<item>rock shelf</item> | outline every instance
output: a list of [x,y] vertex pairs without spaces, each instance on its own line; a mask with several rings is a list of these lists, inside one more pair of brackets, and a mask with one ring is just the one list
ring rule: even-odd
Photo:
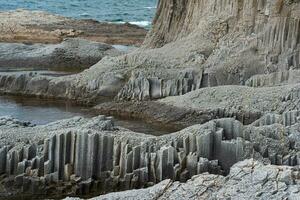
[[147,31],[140,27],[128,24],[119,24],[103,23],[93,20],[78,20],[60,16],[41,11],[32,11],[19,9],[15,11],[6,11],[0,12],[0,42],[17,43],[23,43],[32,44],[36,43],[49,44],[61,43],[65,38],[79,38],[102,43],[113,44],[117,44],[139,46],[141,45],[145,37]]
[[103,57],[108,56],[116,56],[122,54],[118,50],[109,45],[102,43],[92,42],[87,40],[75,38],[68,38],[63,41],[59,44],[35,44],[29,45],[17,43],[1,43],[0,48],[0,69],[5,70],[13,69],[18,70],[22,70],[30,69],[34,70],[39,69],[37,70],[45,69],[63,71],[75,71],[79,72],[95,64],[100,61]]

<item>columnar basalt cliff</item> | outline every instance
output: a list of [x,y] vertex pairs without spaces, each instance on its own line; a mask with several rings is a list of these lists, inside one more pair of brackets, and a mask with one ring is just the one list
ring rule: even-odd
[[[247,158],[251,158],[275,165],[295,166],[300,165],[299,138],[299,111],[283,114],[283,121],[278,117],[278,125],[267,116],[252,125],[244,126],[239,122],[229,118],[211,121],[202,125],[196,125],[175,133],[160,137],[148,136],[130,131],[114,126],[112,118],[101,116],[91,119],[76,118],[44,126],[31,126],[9,118],[1,118],[0,132],[1,138],[6,138],[1,141],[0,162],[1,181],[3,188],[0,195],[7,198],[11,195],[56,195],[57,191],[61,191],[61,195],[76,195],[101,194],[114,191],[141,188],[153,185],[167,179],[184,182],[188,180],[195,175],[207,172],[213,174],[226,175],[234,164]],[[13,141],[5,136],[13,135]],[[37,134],[35,139],[31,138],[31,134]],[[28,139],[29,144],[22,144]],[[45,136],[37,133],[42,131]]]
[[[186,183],[174,182],[170,180],[166,180],[152,187],[144,189],[125,191],[126,192],[113,193],[93,198],[91,200],[122,199],[130,199],[159,200],[168,199],[172,200],[181,199],[211,199],[209,200],[230,198],[235,199],[281,199],[285,198],[294,199],[298,198],[299,194],[292,192],[298,190],[299,180],[295,177],[299,176],[299,169],[292,167],[282,167],[265,165],[252,159],[249,159],[234,165],[228,179],[222,176],[209,174],[205,173],[199,176],[195,176]],[[289,184],[293,182],[297,184]]]
[[[93,193],[97,194],[153,186],[133,193],[147,194],[144,199],[187,198],[185,188],[191,188],[191,199],[219,199],[231,197],[238,199],[268,199],[295,198],[299,196],[300,134],[300,87],[298,78],[300,63],[300,0],[160,0],[153,25],[142,47],[129,54],[116,57],[105,57],[98,63],[80,74],[56,78],[33,73],[0,73],[0,92],[14,94],[70,99],[83,102],[98,103],[102,97],[108,97],[115,100],[95,107],[100,112],[130,115],[150,121],[166,123],[170,126],[181,125],[188,127],[181,131],[164,136],[156,137],[133,132],[113,125],[112,119],[101,116],[90,120],[84,119],[74,119],[43,126],[32,127],[12,119],[0,119],[0,136],[5,139],[0,141],[0,171],[3,175],[1,181],[3,194],[54,194],[59,189],[62,194],[81,195]],[[102,198],[126,199],[131,192],[113,193]]]
[[[245,85],[252,86],[251,82],[258,75],[268,75],[274,73],[288,73],[299,68],[299,54],[300,38],[299,30],[300,16],[299,9],[300,5],[298,1],[268,0],[244,0],[199,1],[191,0],[186,1],[180,0],[170,1],[160,0],[158,6],[158,10],[153,23],[153,27],[146,39],[142,48],[130,54],[113,59],[104,59],[90,69],[75,77],[71,77],[67,79],[72,89],[57,91],[63,98],[92,99],[98,96],[107,96],[116,97],[121,100],[144,100],[162,98],[168,96],[180,95],[200,88],[223,85]],[[278,83],[286,83],[285,79],[274,81]],[[49,85],[49,90],[55,89],[56,85]],[[56,80],[59,85],[65,80]],[[0,88],[5,91],[7,84]],[[44,96],[52,96],[46,91]],[[11,94],[19,91],[9,90]],[[10,79],[17,79],[13,75]],[[76,95],[78,90],[81,95]],[[268,86],[266,83],[260,86]]]

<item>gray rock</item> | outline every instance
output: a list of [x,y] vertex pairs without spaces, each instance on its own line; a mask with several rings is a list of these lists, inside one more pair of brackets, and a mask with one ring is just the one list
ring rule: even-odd
[[[7,145],[11,145],[11,150],[6,147],[1,150],[3,167],[2,172],[10,174],[14,176],[25,173],[27,177],[26,188],[32,183],[31,179],[47,179],[46,186],[64,181],[79,179],[75,185],[79,188],[75,194],[87,194],[91,192],[93,186],[97,185],[98,191],[107,192],[140,188],[155,184],[167,179],[186,181],[195,175],[207,172],[222,175],[231,172],[234,164],[245,159],[252,158],[276,165],[299,166],[299,149],[295,147],[299,142],[299,136],[291,130],[296,130],[300,123],[296,123],[292,126],[276,124],[258,127],[251,125],[245,126],[233,119],[225,119],[213,120],[205,124],[192,126],[181,131],[160,137],[148,136],[121,129],[116,129],[110,122],[111,118],[100,116],[92,119],[75,118],[42,126],[13,128],[5,125],[0,131],[0,136],[4,136],[13,131],[15,138],[20,132],[23,139],[18,142],[1,141]],[[24,139],[29,138],[34,133],[36,138],[31,138],[31,145],[22,147]],[[17,150],[21,156],[18,162],[12,161],[12,156]],[[36,143],[33,139],[41,140],[45,143]],[[12,173],[16,167],[16,175]]]
[[8,70],[9,69],[23,70],[30,69],[36,69],[43,70],[41,69],[58,70],[66,69],[73,70],[79,70],[90,67],[95,64],[99,61],[105,56],[111,56],[120,55],[120,52],[111,46],[103,43],[92,42],[87,40],[81,39],[73,39],[65,39],[62,43],[58,44],[32,44],[32,45],[16,43],[1,43],[0,48],[0,68]]
[[[82,119],[73,119],[45,126],[29,127],[20,127],[5,123],[0,130],[1,139],[0,147],[12,147],[2,152],[3,174],[11,170],[10,152],[19,151],[18,172],[27,174],[23,180],[22,191],[28,191],[35,179],[47,180],[44,186],[64,184],[63,180],[73,180],[74,186],[65,190],[76,195],[90,193],[94,186],[102,193],[127,189],[135,189],[157,184],[147,189],[111,194],[99,198],[122,199],[139,197],[143,199],[271,199],[296,198],[299,194],[299,164],[299,107],[300,87],[296,78],[299,65],[299,30],[300,6],[299,1],[280,1],[262,0],[254,2],[249,0],[241,1],[228,0],[224,1],[197,1],[175,0],[173,1],[159,1],[158,9],[153,26],[142,48],[120,57],[106,57],[89,69],[77,75],[56,78],[43,76],[36,74],[4,73],[0,75],[0,91],[12,94],[27,94],[94,102],[98,102],[100,97],[114,97],[119,101],[130,100],[140,101],[164,98],[150,105],[158,105],[158,113],[152,117],[162,115],[167,107],[171,112],[165,115],[181,114],[174,119],[190,119],[199,114],[207,123],[189,127],[181,131],[160,137],[148,136],[121,129],[117,131],[110,119],[101,117],[90,120]],[[25,161],[25,148],[41,140],[46,141],[42,146],[49,146],[49,151],[42,151],[38,148],[37,157]],[[35,178],[34,163],[41,157],[47,158],[44,162],[46,172]],[[61,142],[71,133],[75,135],[72,148],[68,142]],[[65,164],[75,167],[69,167],[65,178]],[[67,153],[73,152],[72,159],[67,159]],[[172,181],[159,182],[170,177]],[[186,114],[191,114],[191,118],[186,118]],[[291,74],[294,69],[295,77]]]
[[[240,162],[234,165],[231,169],[230,174],[226,177],[215,175],[211,175],[206,173],[192,177],[193,178],[185,183],[175,182],[168,180],[163,181],[156,185],[146,189],[125,191],[125,192],[112,193],[93,198],[90,198],[93,200],[116,199],[120,200],[125,199],[139,199],[152,200],[157,199],[161,200],[166,199],[189,199],[193,200],[200,199],[225,199],[229,198],[234,199],[279,199],[286,198],[297,199],[300,192],[299,179],[294,176],[299,176],[299,170],[289,167],[281,167],[269,165],[266,165],[251,159]],[[66,198],[68,200],[75,198]]]

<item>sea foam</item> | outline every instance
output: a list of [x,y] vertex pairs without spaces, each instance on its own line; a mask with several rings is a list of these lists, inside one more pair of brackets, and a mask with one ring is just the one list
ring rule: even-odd
[[138,21],[134,22],[128,22],[131,24],[143,27],[146,27],[151,25],[151,22],[149,21]]

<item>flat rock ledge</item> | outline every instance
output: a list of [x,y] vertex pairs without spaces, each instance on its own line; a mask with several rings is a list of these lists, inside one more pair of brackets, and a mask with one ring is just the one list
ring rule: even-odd
[[0,42],[21,43],[60,43],[67,38],[79,38],[109,44],[117,44],[138,46],[141,45],[146,35],[146,30],[137,26],[129,24],[119,24],[103,23],[93,20],[77,20],[56,15],[41,11],[32,11],[19,9],[15,11],[10,11],[0,12]]
[[18,43],[0,43],[0,70],[8,70],[12,69],[17,70],[39,69],[40,70],[44,69],[51,70],[69,71],[74,70],[80,71],[93,65],[100,61],[103,57],[108,56],[116,56],[122,54],[122,53],[113,47],[109,45],[102,43],[94,42],[83,39],[73,38],[69,38],[58,44],[31,44],[33,45]]
[[150,192],[150,196],[145,194],[145,199],[158,198],[176,198],[187,197],[194,199],[202,197],[216,199],[230,197],[245,199],[250,197],[262,199],[267,198],[295,197],[299,195],[300,179],[299,169],[300,161],[300,114],[297,110],[280,115],[267,115],[252,124],[246,126],[231,118],[212,120],[204,124],[192,126],[175,133],[157,137],[134,132],[115,126],[111,117],[100,116],[90,119],[86,119],[78,117],[41,126],[31,126],[6,117],[1,118],[0,131],[0,163],[1,185],[0,196],[7,199],[21,195],[43,198],[71,196],[86,197],[95,196],[112,192],[144,188],[149,188],[139,191],[111,194],[102,198],[116,198],[120,195],[125,198],[132,198],[134,193]]

